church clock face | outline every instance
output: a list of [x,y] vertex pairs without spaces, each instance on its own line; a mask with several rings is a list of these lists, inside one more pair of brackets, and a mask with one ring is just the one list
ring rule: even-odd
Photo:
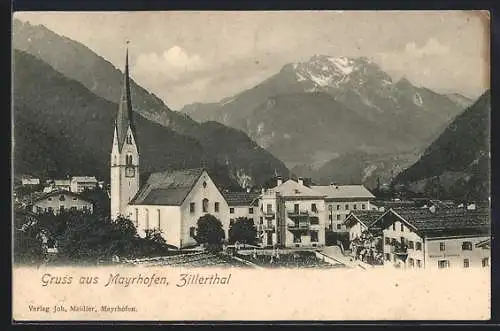
[[126,177],[134,177],[135,175],[135,167],[129,167],[131,166],[127,167],[126,166],[125,173]]

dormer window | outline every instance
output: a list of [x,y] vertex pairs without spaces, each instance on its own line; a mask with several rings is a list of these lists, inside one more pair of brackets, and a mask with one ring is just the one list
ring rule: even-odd
[[128,134],[126,138],[126,143],[128,144],[132,144],[132,135],[130,134]]

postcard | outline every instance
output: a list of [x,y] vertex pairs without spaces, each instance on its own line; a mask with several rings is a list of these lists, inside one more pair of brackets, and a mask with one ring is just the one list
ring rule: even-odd
[[13,119],[12,186],[13,322],[49,321],[317,321],[488,320],[491,312],[490,73],[489,11],[142,11],[138,12],[14,12],[12,24]]

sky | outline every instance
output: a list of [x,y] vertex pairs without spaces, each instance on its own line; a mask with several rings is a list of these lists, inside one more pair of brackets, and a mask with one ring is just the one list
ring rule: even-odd
[[125,40],[129,40],[130,74],[135,81],[161,98],[171,109],[178,110],[187,104],[198,102],[216,102],[252,87],[278,72],[287,63],[306,61],[316,54],[353,57],[364,56],[370,58],[395,79],[405,77],[418,86],[422,86],[444,93],[456,92],[472,98],[478,97],[489,85],[489,19],[486,12],[456,11],[277,11],[264,12],[167,11],[165,12],[17,12],[14,17],[35,24],[41,24],[59,34],[80,42],[121,69],[124,63]]

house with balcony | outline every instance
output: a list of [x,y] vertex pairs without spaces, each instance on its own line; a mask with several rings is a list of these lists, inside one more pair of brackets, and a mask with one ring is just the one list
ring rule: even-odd
[[383,229],[383,240],[384,264],[404,268],[421,268],[432,269],[455,268],[488,267],[490,263],[490,249],[488,243],[491,239],[491,218],[489,210],[470,210],[466,208],[444,209],[418,208],[408,209],[390,209],[375,222]]
[[376,197],[366,188],[362,185],[339,185],[335,183],[328,185],[314,185],[310,188],[325,196],[325,200],[327,216],[327,221],[326,226],[328,230],[336,232],[346,232],[347,230],[344,223],[351,211],[366,211],[371,210],[371,203]]
[[372,210],[366,210],[364,211],[352,211],[343,222],[343,226],[344,226],[349,234],[349,241],[352,241],[357,238],[360,238],[362,234],[367,231],[371,232],[374,235],[382,235],[381,229],[377,227],[377,220],[385,213],[380,211]]
[[296,181],[291,179],[285,182],[278,178],[276,186],[272,188],[263,190],[260,196],[260,209],[263,218],[262,235],[262,245],[294,248],[303,247],[317,247],[325,245],[325,234],[326,212],[324,195],[305,185],[301,177]]

